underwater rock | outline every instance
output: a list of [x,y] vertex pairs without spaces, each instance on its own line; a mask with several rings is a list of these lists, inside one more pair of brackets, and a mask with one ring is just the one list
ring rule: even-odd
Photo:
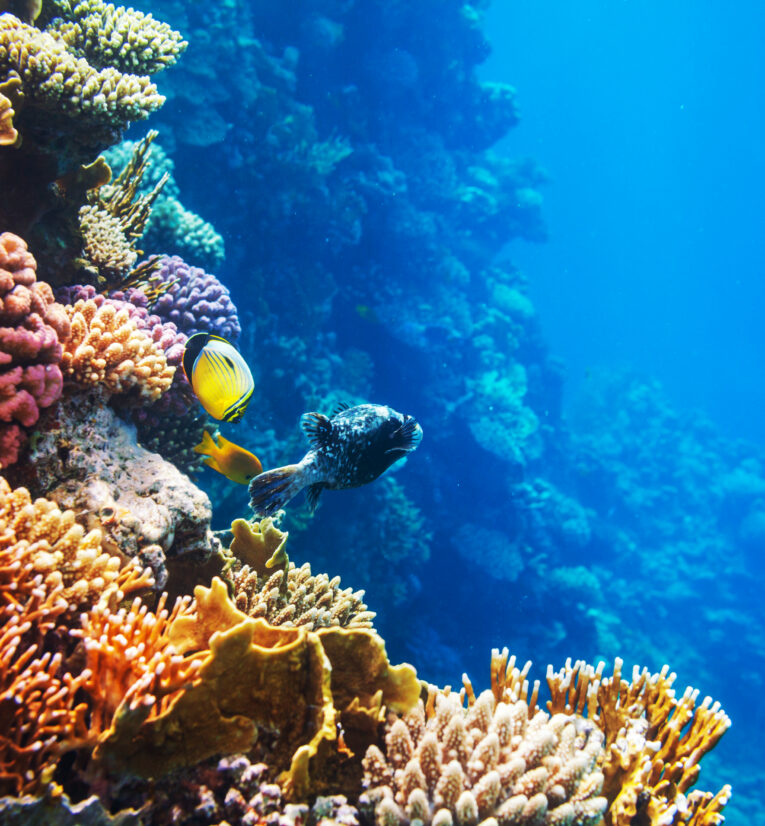
[[206,557],[219,547],[210,530],[212,509],[208,497],[173,465],[137,444],[135,427],[121,420],[98,393],[70,395],[42,421],[30,452],[33,480],[24,480],[36,495],[44,495],[66,508],[76,511],[87,529],[100,528],[104,535],[103,545],[106,550],[139,559],[153,570],[159,588],[166,582],[165,557],[191,553]]

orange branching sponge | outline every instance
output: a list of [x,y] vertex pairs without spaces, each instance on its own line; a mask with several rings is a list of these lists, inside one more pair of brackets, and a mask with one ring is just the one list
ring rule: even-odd
[[595,722],[605,735],[606,754],[602,768],[605,779],[603,792],[610,804],[605,821],[611,826],[686,824],[694,826],[715,826],[725,820],[720,813],[730,798],[731,790],[727,784],[717,795],[690,789],[698,780],[701,757],[715,746],[730,724],[730,720],[718,704],[707,697],[697,706],[698,692],[688,687],[678,700],[672,687],[676,676],[666,666],[657,674],[634,668],[631,683],[621,677],[622,659],[616,659],[612,677],[603,678],[603,662],[596,669],[579,661],[572,665],[570,659],[558,673],[548,667],[547,680],[552,699],[547,705],[551,712],[577,713]]
[[549,715],[530,704],[524,687],[526,675],[511,664],[508,670],[495,668],[502,656],[493,657],[492,687],[476,697],[466,677],[463,696],[430,687],[427,705],[420,702],[416,710],[387,724],[386,753],[372,745],[364,758],[366,794],[362,798],[362,805],[374,809],[376,823],[391,826],[419,821],[429,826],[485,822],[527,824],[594,824],[600,820],[607,804],[600,793],[604,778],[598,766],[603,753],[603,735],[594,724],[582,721],[572,714]]
[[64,378],[83,385],[102,384],[112,393],[134,393],[142,400],[155,401],[171,386],[175,368],[168,365],[164,354],[147,334],[136,327],[126,308],[118,309],[107,301],[98,306],[93,300],[80,300],[66,307],[71,323],[71,334],[64,347],[61,365]]

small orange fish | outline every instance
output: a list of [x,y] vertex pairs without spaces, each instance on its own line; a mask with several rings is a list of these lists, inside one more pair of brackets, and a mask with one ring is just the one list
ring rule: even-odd
[[194,451],[208,457],[204,463],[222,474],[232,481],[241,484],[249,484],[250,480],[262,472],[262,466],[260,460],[253,454],[247,450],[225,439],[222,435],[218,434],[217,443],[206,429],[203,434],[202,442],[194,447]]

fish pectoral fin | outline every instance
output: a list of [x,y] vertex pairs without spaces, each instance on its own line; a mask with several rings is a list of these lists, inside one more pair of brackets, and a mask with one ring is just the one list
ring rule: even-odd
[[317,412],[310,412],[302,415],[300,424],[303,431],[314,449],[319,449],[327,444],[332,431],[332,425],[329,418]]
[[216,459],[211,456],[209,456],[204,460],[204,464],[224,475],[226,475],[225,471],[221,467],[216,460]]
[[323,483],[319,482],[308,486],[306,490],[306,498],[311,514],[315,511],[318,505],[319,498],[324,487]]

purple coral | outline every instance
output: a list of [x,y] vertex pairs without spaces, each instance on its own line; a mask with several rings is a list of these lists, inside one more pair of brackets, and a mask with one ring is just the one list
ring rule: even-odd
[[231,300],[229,290],[214,276],[199,268],[187,264],[178,256],[163,256],[157,274],[163,282],[176,281],[153,305],[152,311],[165,321],[173,322],[179,330],[189,336],[199,332],[213,333],[234,342],[238,339],[241,330],[235,306]]
[[62,352],[61,342],[69,336],[69,321],[62,307],[55,303],[50,285],[36,280],[36,263],[22,238],[7,232],[0,235],[0,466],[5,467],[16,462],[20,451],[26,441],[25,428],[33,426],[38,420],[40,409],[52,405],[61,395],[63,380],[59,365]]

